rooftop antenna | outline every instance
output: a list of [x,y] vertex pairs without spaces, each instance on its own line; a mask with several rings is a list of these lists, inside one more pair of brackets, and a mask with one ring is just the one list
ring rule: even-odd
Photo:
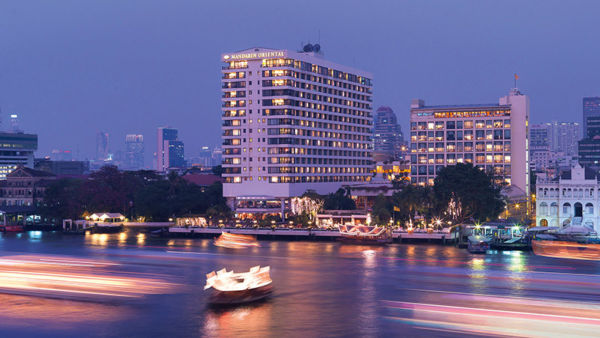
[[514,87],[516,90],[517,86],[517,82],[518,78],[519,78],[517,73],[514,73]]

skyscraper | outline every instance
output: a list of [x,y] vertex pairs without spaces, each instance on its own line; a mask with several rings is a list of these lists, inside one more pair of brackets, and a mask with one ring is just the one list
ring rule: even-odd
[[283,214],[287,198],[301,195],[310,189],[320,193],[334,192],[348,182],[362,182],[368,179],[372,166],[372,93],[371,74],[325,60],[320,52],[320,45],[306,45],[302,51],[255,48],[222,55],[222,61],[227,64],[222,69],[223,107],[223,157],[224,195],[239,214],[252,213],[251,206],[264,206],[258,210],[264,212],[277,212],[277,200]]
[[158,130],[157,159],[157,171],[163,172],[170,168],[181,168],[185,166],[184,153],[184,143],[178,140],[178,130],[170,127],[159,127]]
[[98,161],[102,161],[106,160],[109,156],[109,134],[101,131],[97,133],[96,138],[96,160]]
[[593,116],[600,116],[600,97],[583,97],[583,134],[587,136],[587,118]]
[[144,168],[144,146],[143,135],[127,134],[125,141],[125,151],[124,168],[130,170],[138,170]]
[[518,187],[528,195],[529,189],[528,136],[529,98],[513,88],[508,95],[500,98],[498,104],[454,105],[444,106],[425,106],[424,100],[413,100],[411,107],[411,181],[420,184],[433,184],[433,180],[440,169],[447,165],[466,162],[485,170],[496,178],[496,182],[510,184]]
[[402,145],[404,144],[404,140],[400,125],[398,124],[396,115],[390,107],[382,106],[377,109],[374,119],[374,157],[376,161],[395,160],[401,159],[402,151]]
[[530,164],[534,170],[548,169],[549,165],[550,149],[550,145],[548,133],[548,126],[545,124],[537,124],[535,125],[531,125],[530,130],[530,145],[529,149],[530,159]]

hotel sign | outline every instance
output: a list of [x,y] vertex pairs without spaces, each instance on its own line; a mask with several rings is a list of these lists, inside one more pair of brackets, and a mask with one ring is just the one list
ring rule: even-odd
[[260,52],[248,52],[233,54],[227,54],[223,55],[223,61],[238,60],[261,59],[266,58],[270,58],[285,57],[285,51],[264,51]]

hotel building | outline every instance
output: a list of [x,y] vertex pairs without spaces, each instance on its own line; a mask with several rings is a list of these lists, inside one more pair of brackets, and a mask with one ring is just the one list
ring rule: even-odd
[[411,107],[411,182],[424,185],[433,183],[436,175],[443,166],[459,163],[470,163],[485,170],[493,176],[498,184],[515,185],[529,195],[528,134],[529,98],[514,88],[508,95],[500,98],[498,104],[458,105],[446,106],[426,106],[423,100],[413,100]]
[[327,61],[323,58],[318,45],[308,45],[301,52],[260,48],[253,48],[233,53],[223,54],[222,84],[223,158],[224,195],[238,214],[255,213],[285,213],[288,198],[301,195],[310,189],[322,194],[333,192],[349,182],[362,182],[368,180],[372,167],[372,91],[371,74]]
[[5,180],[8,174],[14,170],[20,165],[33,168],[34,164],[34,153],[37,149],[38,145],[38,138],[37,134],[27,134],[20,132],[0,132],[0,180]]

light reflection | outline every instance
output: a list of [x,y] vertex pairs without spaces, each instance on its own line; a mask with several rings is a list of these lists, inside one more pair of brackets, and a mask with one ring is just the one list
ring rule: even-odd
[[86,300],[121,298],[139,298],[144,295],[161,293],[165,292],[173,286],[161,280],[141,277],[134,277],[119,275],[105,268],[117,265],[111,262],[93,261],[82,259],[68,258],[57,256],[30,255],[26,256],[7,256],[0,258],[0,292],[23,295],[44,297]]
[[266,332],[263,336],[267,336],[266,328],[271,327],[272,309],[272,304],[268,301],[234,308],[216,309],[211,308],[207,312],[204,321],[203,330],[200,336],[224,337],[247,336],[249,332]]
[[137,238],[137,243],[138,245],[142,245],[145,243],[146,235],[144,233],[140,233],[136,236]]

